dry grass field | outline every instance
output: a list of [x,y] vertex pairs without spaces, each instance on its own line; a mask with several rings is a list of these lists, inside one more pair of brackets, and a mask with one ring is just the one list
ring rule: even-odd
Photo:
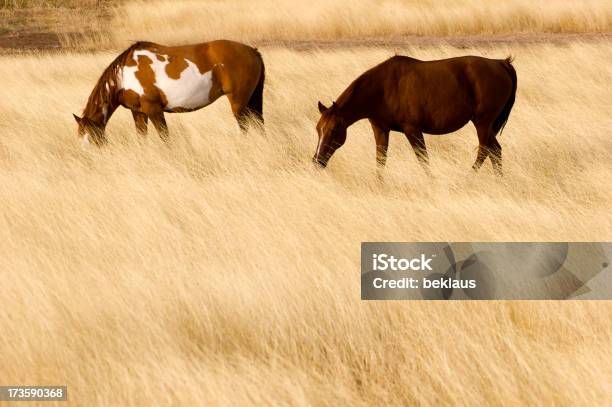
[[[612,42],[605,40],[560,45],[511,43],[463,49],[446,46],[367,47],[297,51],[277,46],[260,47],[268,69],[264,103],[266,130],[240,134],[225,98],[198,112],[167,116],[172,140],[164,146],[152,130],[146,139],[137,138],[130,113],[121,108],[108,124],[109,145],[103,149],[81,150],[71,113],[80,113],[98,75],[120,49],[94,53],[64,52],[0,56],[0,346],[0,385],[67,384],[71,405],[452,405],[605,405],[612,399],[612,305],[608,302],[364,302],[359,299],[360,241],[611,241],[612,152]],[[505,177],[495,177],[489,161],[476,175],[470,170],[478,142],[472,125],[448,136],[425,136],[432,160],[432,176],[425,176],[403,134],[392,133],[388,164],[383,183],[375,176],[374,139],[366,122],[351,127],[346,145],[336,153],[325,172],[314,169],[310,160],[316,146],[317,99],[329,103],[361,72],[397,52],[428,60],[469,53],[501,58],[513,53],[518,77],[517,101],[503,135]],[[582,10],[570,27],[610,28],[610,6],[594,1],[581,8],[562,1],[541,9],[516,0],[517,9],[542,16],[534,34],[554,26],[554,10]],[[185,18],[185,27],[160,30],[159,41],[181,42],[191,26],[207,30],[208,21],[189,20],[182,7],[165,1],[163,11],[142,21]],[[269,26],[265,40],[291,39],[290,26],[278,31]],[[441,2],[433,1],[420,7],[436,22]],[[361,35],[379,35],[391,27],[354,27]],[[118,38],[139,30],[156,39],[153,29],[120,27]],[[265,31],[265,14],[254,14],[254,26]],[[485,25],[464,32],[489,32]],[[126,3],[129,25],[136,24]],[[267,10],[270,21],[281,18]],[[320,38],[332,38],[332,28]]]
[[[342,0],[338,1],[316,0],[301,2],[290,0],[276,0],[261,2],[246,0],[206,2],[190,0],[176,2],[171,0],[132,1],[113,9],[117,28],[112,36],[116,40],[137,39],[143,35],[156,41],[167,42],[191,40],[195,37],[204,39],[226,37],[252,41],[271,38],[280,40],[329,39],[349,37],[416,35],[492,34],[526,32],[606,32],[612,30],[612,8],[608,2],[599,0],[539,2],[527,0],[513,0],[505,2],[474,0],[451,2],[444,0],[388,0],[384,1],[368,0],[362,1]],[[192,27],[198,27],[196,35]]]
[[[444,0],[313,0],[306,2],[290,0],[30,0],[0,0],[0,47],[20,48],[31,48],[32,42],[52,48],[61,47],[75,50],[124,49],[129,42],[143,39],[167,44],[198,42],[221,38],[245,41],[259,45],[290,42],[331,41],[351,39],[367,42],[372,39],[387,40],[409,37],[412,42],[423,36],[444,37],[451,41],[459,36],[482,35],[560,34],[595,33],[609,35],[612,30],[612,7],[607,0],[560,0],[548,1],[514,0],[502,2],[491,0],[466,0],[455,2]],[[2,39],[3,33],[8,35],[18,47]]]

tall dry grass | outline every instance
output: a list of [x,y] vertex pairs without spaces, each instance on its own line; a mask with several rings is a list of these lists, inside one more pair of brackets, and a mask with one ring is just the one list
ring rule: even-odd
[[606,32],[612,30],[612,2],[597,0],[576,1],[570,0],[541,1],[521,0],[500,1],[472,0],[456,2],[441,0],[330,1],[326,0],[313,0],[301,3],[291,0],[254,1],[250,0],[220,1],[163,0],[159,1],[129,1],[115,9],[111,38],[116,46],[138,38],[167,43],[182,43],[224,38],[230,38],[244,41],[333,39],[351,37],[380,36],[481,34],[559,32]]
[[599,0],[559,0],[549,1],[511,0],[504,2],[489,0],[471,0],[456,2],[441,0],[387,0],[341,1],[317,0],[302,3],[291,0],[239,0],[229,1],[175,0],[101,0],[69,1],[49,0],[0,0],[0,34],[8,32],[12,36],[34,33],[57,37],[62,47],[74,50],[102,50],[124,48],[134,40],[148,40],[171,44],[191,43],[221,38],[264,44],[286,41],[312,41],[377,37],[384,39],[411,36],[502,35],[556,33],[609,33],[612,29],[612,2]]
[[299,405],[436,404],[516,404],[603,405],[611,401],[612,363],[611,305],[605,302],[496,302],[492,303],[368,302],[359,301],[359,249],[361,241],[462,240],[612,240],[611,195],[611,43],[568,45],[493,49],[415,48],[400,51],[425,59],[470,53],[502,58],[513,52],[519,79],[517,103],[502,137],[506,174],[502,179],[493,176],[489,162],[478,175],[470,171],[477,141],[471,125],[453,135],[426,138],[432,157],[432,178],[424,175],[402,134],[392,134],[389,163],[384,184],[375,179],[374,140],[366,123],[357,123],[325,172],[315,171],[309,162],[316,145],[316,100],[331,101],[360,72],[392,54],[394,50],[366,49],[329,52],[296,52],[271,48],[261,49],[269,71],[265,94],[266,133],[240,134],[224,98],[200,112],[168,116],[173,142],[163,146],[154,135],[139,142],[127,111],[118,111],[108,127],[111,143],[105,150],[80,150],[71,113],[80,111],[96,78],[114,54],[67,54],[0,57],[0,309],[0,383],[5,384],[67,384],[73,405],[233,405],[270,403]]

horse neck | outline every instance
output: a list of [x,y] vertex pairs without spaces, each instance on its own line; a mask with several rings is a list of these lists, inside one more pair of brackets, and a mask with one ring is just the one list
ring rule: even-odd
[[361,76],[349,86],[340,96],[336,102],[339,114],[343,119],[346,127],[348,127],[357,121],[369,117],[371,106],[375,103],[372,99],[372,92],[369,92],[370,88],[367,86],[363,86],[363,79]]
[[118,106],[116,99],[113,94],[109,99],[103,103],[97,103],[93,106],[86,106],[85,112],[83,116],[92,122],[102,127],[105,127],[108,121]]
[[104,72],[96,84],[89,97],[83,113],[83,116],[99,126],[104,127],[118,106],[118,79],[117,77],[118,67],[116,59]]

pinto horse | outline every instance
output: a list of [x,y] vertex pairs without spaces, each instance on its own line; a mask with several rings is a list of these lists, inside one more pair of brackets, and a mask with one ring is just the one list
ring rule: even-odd
[[382,169],[385,165],[390,131],[404,132],[420,162],[427,171],[428,158],[423,133],[439,135],[456,131],[471,120],[476,128],[479,141],[478,154],[472,169],[478,170],[489,155],[496,173],[501,174],[502,170],[501,147],[496,138],[507,121],[515,100],[517,77],[510,57],[503,60],[497,60],[474,56],[467,56],[434,61],[423,61],[403,56],[394,56],[362,74],[347,88],[329,108],[319,102],[320,119],[316,127],[319,138],[313,161],[325,167],[333,153],[345,143],[347,127],[364,118],[369,120],[375,136],[377,165]]
[[92,143],[99,146],[106,142],[105,126],[117,107],[122,106],[132,111],[137,131],[143,135],[147,133],[147,125],[149,118],[162,139],[167,140],[169,133],[163,113],[188,112],[200,109],[212,103],[222,95],[227,95],[234,115],[241,129],[246,130],[248,123],[246,119],[250,116],[262,123],[263,93],[265,69],[261,55],[256,49],[240,43],[223,40],[192,45],[171,47],[147,42],[137,42],[125,50],[106,68],[92,91],[81,117],[73,115],[78,124],[79,136],[84,144]]

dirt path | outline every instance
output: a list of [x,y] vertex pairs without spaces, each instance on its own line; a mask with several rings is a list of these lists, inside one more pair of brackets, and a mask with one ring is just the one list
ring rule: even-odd
[[[250,42],[257,47],[275,47],[306,51],[316,49],[336,49],[358,47],[398,47],[448,45],[459,48],[482,47],[504,44],[533,44],[542,43],[563,44],[578,41],[586,42],[607,41],[612,40],[612,32],[607,33],[547,33],[525,34],[473,35],[447,36],[413,36],[350,38],[341,38],[333,40],[258,40]],[[18,31],[0,32],[0,54],[12,54],[33,51],[39,51],[50,52],[71,49],[62,46],[57,33],[25,31]]]
[[586,42],[597,41],[612,41],[612,32],[610,33],[578,33],[574,34],[564,33],[509,34],[489,35],[435,36],[408,36],[388,37],[348,38],[332,40],[309,40],[299,41],[267,40],[253,41],[255,45],[262,47],[280,47],[301,50],[358,47],[398,47],[448,45],[459,48],[466,48],[480,46],[495,46],[501,44],[531,44],[544,43],[563,44],[578,41]]
[[0,8],[0,53],[14,53],[34,51],[55,51],[63,49],[67,38],[77,39],[83,36],[82,31],[89,35],[101,35],[103,30],[107,29],[111,16],[109,7],[99,7],[92,3],[81,4],[76,7],[69,7],[78,3],[74,2],[64,6],[50,7],[5,8]]

